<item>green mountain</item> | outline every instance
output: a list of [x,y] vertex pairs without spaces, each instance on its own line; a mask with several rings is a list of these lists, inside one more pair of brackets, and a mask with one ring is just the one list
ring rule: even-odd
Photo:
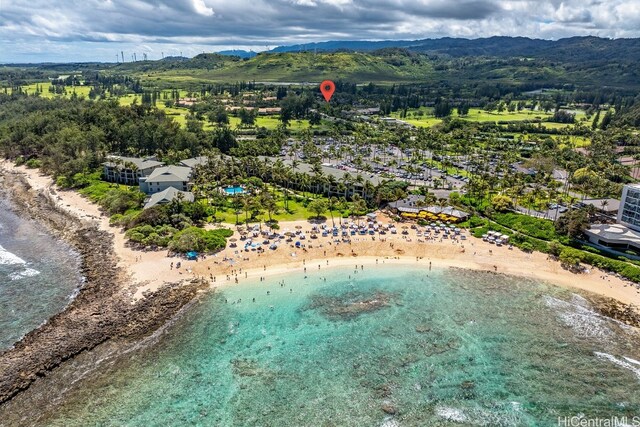
[[14,80],[15,70],[22,69],[34,79],[38,76],[97,71],[108,74],[130,75],[141,79],[143,86],[165,88],[179,86],[197,88],[207,83],[248,81],[267,82],[318,82],[326,79],[343,80],[358,83],[421,83],[438,86],[476,88],[486,86],[518,86],[527,90],[546,88],[608,88],[628,94],[636,94],[640,89],[640,39],[605,39],[594,37],[575,37],[556,41],[506,37],[494,37],[474,40],[446,38],[434,40],[367,42],[333,42],[277,48],[288,52],[274,51],[246,57],[215,53],[200,54],[192,58],[174,57],[156,61],[143,61],[114,64],[81,63],[73,64],[46,64],[0,68],[0,80]]
[[359,83],[395,83],[404,82],[434,84],[476,86],[486,84],[519,85],[532,88],[557,87],[587,87],[591,88],[608,87],[623,91],[636,92],[640,87],[640,71],[634,61],[596,45],[590,45],[589,40],[582,39],[581,53],[576,54],[571,47],[562,45],[555,48],[553,56],[501,56],[479,55],[458,56],[440,55],[395,48],[383,49],[371,52],[303,52],[263,53],[249,59],[215,54],[201,54],[189,60],[169,63],[154,62],[123,64],[110,70],[117,72],[136,72],[146,84],[173,84],[247,81],[268,82],[318,82],[325,79],[344,80]]

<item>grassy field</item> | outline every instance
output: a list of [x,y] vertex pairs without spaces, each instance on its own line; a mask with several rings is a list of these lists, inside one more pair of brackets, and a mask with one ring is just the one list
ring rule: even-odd
[[[41,90],[40,96],[44,98],[53,98],[57,96],[62,96],[71,97],[74,92],[75,92],[77,96],[83,96],[87,98],[91,89],[91,86],[65,86],[66,93],[65,95],[61,95],[49,92],[49,88],[51,85],[49,81],[44,81],[22,86],[23,91],[30,95],[34,95],[37,90],[37,86],[40,86]],[[11,88],[7,88],[7,93],[11,93]]]
[[[179,107],[166,107],[163,101],[158,101],[155,106],[163,111],[169,116],[178,122],[182,126],[186,126],[186,117],[190,109]],[[264,127],[270,130],[274,129],[281,124],[279,116],[259,116],[256,120],[256,127]],[[304,130],[310,127],[308,120],[292,120],[289,125],[289,131],[296,132]],[[130,105],[136,100],[139,104],[142,101],[140,95],[129,95],[119,97],[120,104],[125,106]],[[230,115],[229,118],[231,128],[235,129],[240,126],[240,118]],[[214,128],[208,121],[204,121],[204,130],[210,130]],[[181,91],[181,96],[186,96],[186,91]]]
[[[451,117],[464,119],[464,120],[483,123],[509,121],[522,121],[545,120],[552,116],[552,113],[546,113],[542,111],[519,111],[510,112],[506,111],[499,113],[496,111],[488,112],[484,110],[476,108],[471,108],[467,116],[458,116],[457,111],[453,111]],[[406,117],[402,119],[400,111],[390,113],[392,117],[399,119],[418,127],[430,127],[442,123],[442,119],[437,118],[433,116],[432,108],[420,107],[422,108],[408,110]],[[547,122],[541,122],[541,126],[550,129],[563,129],[574,125],[570,124]],[[590,124],[590,120],[588,120],[584,111],[576,111],[576,122]]]
[[[516,121],[537,120],[543,120],[553,115],[539,111],[529,111],[511,112],[505,111],[499,114],[497,111],[489,112],[476,108],[471,108],[467,116],[459,116],[455,109],[450,117],[458,117],[468,121],[481,122]],[[391,113],[392,117],[400,119],[419,127],[429,127],[442,122],[442,119],[436,118],[432,115],[432,108],[421,107],[420,109],[412,109],[408,111],[406,118],[401,118],[401,111]],[[562,127],[568,126],[567,125],[559,124]],[[556,125],[555,122],[549,125]],[[422,116],[418,115],[422,112]]]
[[522,138],[526,141],[542,141],[547,138],[551,138],[557,141],[561,141],[561,145],[563,145],[563,140],[567,140],[575,147],[584,147],[589,146],[591,142],[589,138],[583,136],[565,135],[560,135],[538,134],[532,133],[528,134],[508,133],[504,135],[509,135],[515,138]]

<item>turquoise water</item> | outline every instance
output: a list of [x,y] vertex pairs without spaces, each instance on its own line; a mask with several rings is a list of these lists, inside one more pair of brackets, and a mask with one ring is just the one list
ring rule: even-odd
[[223,190],[228,194],[232,194],[230,195],[239,194],[243,194],[245,191],[243,187],[239,186],[234,186],[232,187],[227,187]]
[[87,376],[77,389],[66,394],[66,403],[39,424],[58,426],[407,426],[452,425],[539,426],[556,425],[557,417],[578,415],[607,417],[640,415],[640,358],[636,331],[593,313],[585,299],[570,292],[529,280],[461,270],[428,271],[410,266],[387,266],[366,267],[357,273],[353,269],[317,270],[309,278],[296,274],[235,286],[208,296],[175,323],[159,341]]
[[63,309],[70,301],[72,296],[81,283],[78,271],[78,258],[69,246],[57,240],[36,223],[22,219],[12,212],[6,202],[0,202],[0,351],[8,348],[28,332],[37,327],[50,317]]

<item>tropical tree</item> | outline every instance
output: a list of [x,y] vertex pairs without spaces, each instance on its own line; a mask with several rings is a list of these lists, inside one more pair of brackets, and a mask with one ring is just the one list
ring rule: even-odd
[[320,218],[321,215],[325,212],[326,212],[328,208],[328,204],[326,200],[322,199],[316,199],[312,201],[311,201],[308,206],[308,210],[316,214],[316,218]]
[[332,196],[328,198],[328,208],[331,218],[332,222],[332,226],[336,227],[335,226],[335,222],[333,214],[333,211],[335,207],[338,203],[338,199],[337,198]]
[[508,210],[512,207],[512,201],[510,197],[503,195],[498,194],[494,196],[491,200],[492,207],[499,212],[504,212]]

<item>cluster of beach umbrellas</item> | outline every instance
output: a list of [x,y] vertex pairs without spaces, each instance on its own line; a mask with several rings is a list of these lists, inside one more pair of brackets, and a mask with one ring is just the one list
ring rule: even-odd
[[500,245],[508,243],[509,239],[509,236],[496,231],[488,231],[487,234],[483,234],[482,237],[483,241],[485,241],[493,244]]

